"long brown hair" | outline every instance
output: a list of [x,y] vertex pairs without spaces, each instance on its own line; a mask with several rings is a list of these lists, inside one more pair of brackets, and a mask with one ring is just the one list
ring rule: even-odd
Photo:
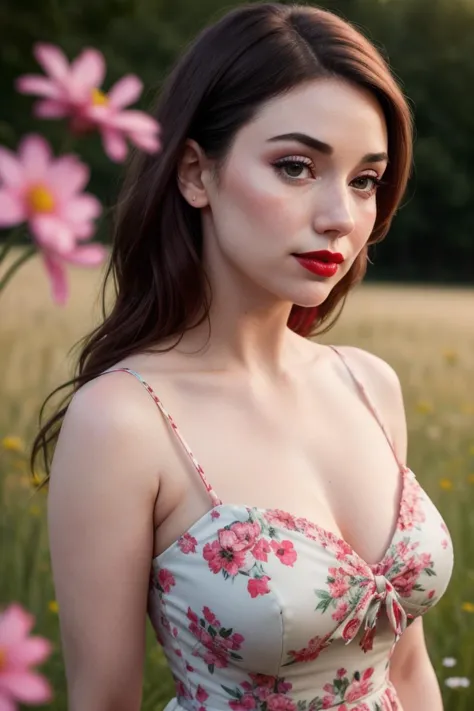
[[[40,424],[47,401],[61,389],[72,386],[54,415],[41,428],[34,441],[31,456],[31,469],[42,450],[45,469],[49,474],[48,454],[58,435],[68,404],[77,389],[132,353],[148,351],[167,338],[176,336],[177,342],[191,326],[209,319],[210,296],[202,261],[202,236],[200,212],[187,204],[177,185],[177,167],[186,138],[193,138],[216,164],[218,176],[238,131],[251,120],[264,102],[308,81],[326,77],[340,77],[372,92],[384,112],[388,133],[389,164],[377,196],[377,218],[368,243],[350,269],[317,309],[293,306],[287,326],[302,336],[311,336],[327,332],[339,318],[348,293],[366,274],[368,245],[383,240],[406,188],[412,164],[412,119],[410,109],[385,60],[365,37],[347,22],[328,11],[306,6],[267,3],[239,6],[200,33],[177,62],[162,88],[154,114],[161,126],[163,150],[157,157],[138,153],[133,158],[118,202],[111,254],[102,289],[103,322],[83,340],[74,378],[53,391],[41,406]],[[106,315],[106,289],[110,276],[114,277],[115,299],[110,314]]]

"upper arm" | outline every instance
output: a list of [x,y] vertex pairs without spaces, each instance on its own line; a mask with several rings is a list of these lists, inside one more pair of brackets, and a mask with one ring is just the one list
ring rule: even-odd
[[362,349],[351,346],[344,346],[342,349],[351,363],[354,363],[354,369],[359,375],[370,396],[374,402],[394,445],[399,461],[405,464],[407,457],[407,448],[408,444],[407,425],[402,389],[399,377],[391,365],[378,356]]
[[113,373],[101,377],[85,385],[74,396],[66,414],[53,458],[48,500],[48,524],[52,567],[59,612],[63,654],[66,668],[70,711],[139,710],[141,701],[148,585],[153,548],[153,509],[158,489],[156,437],[151,436],[149,410],[143,406],[142,394],[131,377]]

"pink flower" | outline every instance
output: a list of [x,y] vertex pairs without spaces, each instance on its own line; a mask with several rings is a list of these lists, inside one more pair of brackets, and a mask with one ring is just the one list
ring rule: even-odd
[[357,632],[360,625],[360,621],[356,618],[352,618],[354,619],[349,620],[345,626],[342,632],[342,638],[347,642],[351,641]]
[[197,540],[192,536],[188,533],[184,533],[178,540],[178,545],[181,551],[185,554],[194,553],[196,552]]
[[206,606],[204,607],[203,608],[203,615],[208,624],[213,626],[215,627],[219,627],[221,626],[220,622],[212,611]]
[[101,213],[100,203],[94,196],[81,192],[89,178],[89,168],[74,155],[64,155],[54,160],[49,143],[39,135],[30,134],[21,140],[17,156],[5,148],[0,148],[0,228],[27,222],[34,239],[41,251],[51,283],[55,300],[61,304],[67,300],[67,288],[64,266],[65,262],[90,266],[99,265],[107,254],[105,248],[97,244],[78,246],[78,242],[86,241],[93,235],[95,218]]
[[245,552],[250,550],[256,543],[261,530],[258,523],[243,522],[236,522],[231,525],[229,529],[220,529],[218,536],[222,547],[235,552]]
[[87,48],[70,64],[60,48],[50,44],[38,43],[34,46],[34,55],[48,76],[30,75],[19,77],[15,86],[19,92],[43,97],[34,107],[35,115],[44,118],[69,118],[71,130],[77,133],[86,132],[97,128],[101,134],[105,151],[111,160],[122,162],[127,156],[127,137],[139,148],[150,153],[156,153],[161,146],[158,136],[160,128],[158,123],[150,116],[141,111],[123,110],[126,105],[136,102],[142,91],[143,85],[139,78],[131,74],[125,76],[116,83],[107,94],[99,88],[104,80],[106,70],[104,56],[99,50]]
[[203,703],[204,702],[208,699],[209,695],[203,688],[201,685],[198,685],[196,692],[196,698],[199,703]]
[[280,560],[280,562],[284,564],[292,567],[297,558],[297,554],[291,541],[286,540],[280,542],[272,541],[271,545],[274,552]]
[[332,613],[332,619],[336,621],[341,622],[345,619],[349,611],[349,604],[345,601],[340,601],[334,613]]
[[370,679],[374,672],[374,668],[369,668],[363,673],[362,678],[357,681],[354,679],[349,685],[344,696],[344,700],[350,703],[354,702],[369,694],[372,688],[372,684],[370,683]]
[[267,708],[270,711],[296,711],[296,703],[289,698],[282,694],[276,694],[276,693],[268,696],[266,700]]
[[211,543],[207,543],[204,547],[203,552],[203,557],[208,563],[210,570],[216,574],[223,570],[233,577],[238,574],[240,568],[244,566],[246,557],[245,552],[238,552],[223,548],[218,540]]
[[270,524],[274,524],[282,527],[288,530],[296,530],[297,527],[295,517],[289,513],[286,512],[279,509],[269,509],[265,514],[265,518]]
[[316,636],[310,639],[306,648],[296,651],[292,650],[288,652],[288,655],[292,657],[292,663],[299,662],[306,662],[313,661],[318,657],[322,650],[328,647],[329,643],[327,637],[320,637]]
[[48,703],[52,698],[52,689],[44,677],[30,670],[31,666],[42,662],[51,654],[52,646],[48,640],[38,636],[27,637],[34,623],[34,617],[28,613],[17,603],[13,603],[3,611],[0,617],[0,709],[7,711],[13,711],[16,707],[16,702],[24,704],[41,704]]
[[169,570],[163,568],[158,571],[158,583],[160,587],[164,593],[168,593],[175,584],[175,579]]
[[344,596],[349,589],[349,582],[347,578],[337,577],[333,582],[328,584],[329,592],[332,598],[340,598]]
[[234,711],[251,711],[257,707],[257,703],[253,696],[249,694],[244,694],[239,700],[235,700],[229,701],[229,707]]
[[263,538],[258,539],[251,552],[254,558],[265,563],[268,559],[268,555],[271,551],[271,547],[268,541]]
[[269,593],[270,589],[268,586],[269,576],[263,576],[260,578],[251,578],[248,582],[247,588],[252,598]]

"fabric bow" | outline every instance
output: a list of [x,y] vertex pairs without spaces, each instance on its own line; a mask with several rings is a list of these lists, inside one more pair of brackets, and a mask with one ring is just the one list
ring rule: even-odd
[[365,632],[359,644],[366,653],[372,649],[378,619],[384,608],[397,641],[406,628],[407,624],[407,615],[401,604],[399,597],[391,582],[384,575],[376,575],[368,581],[368,588],[363,597],[355,609],[353,616],[343,622],[342,637],[346,644],[350,643],[358,633],[363,623],[365,622]]

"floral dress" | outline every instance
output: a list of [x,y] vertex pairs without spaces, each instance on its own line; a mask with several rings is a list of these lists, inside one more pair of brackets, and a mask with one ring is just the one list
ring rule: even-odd
[[[409,468],[398,462],[403,485],[396,529],[386,552],[378,564],[368,564],[342,539],[313,522],[282,510],[222,503],[207,481],[203,471],[161,401],[138,373],[126,368],[119,369],[136,376],[152,396],[188,454],[209,493],[212,508],[151,563],[148,612],[175,681],[176,695],[168,704],[165,711],[313,711],[332,709],[339,711],[403,711],[389,676],[389,660],[399,638],[414,619],[428,611],[443,595],[453,570],[453,551],[450,535],[439,513]],[[340,356],[356,382],[362,396],[383,429],[396,458],[394,447],[367,393],[340,351],[331,346]]]

